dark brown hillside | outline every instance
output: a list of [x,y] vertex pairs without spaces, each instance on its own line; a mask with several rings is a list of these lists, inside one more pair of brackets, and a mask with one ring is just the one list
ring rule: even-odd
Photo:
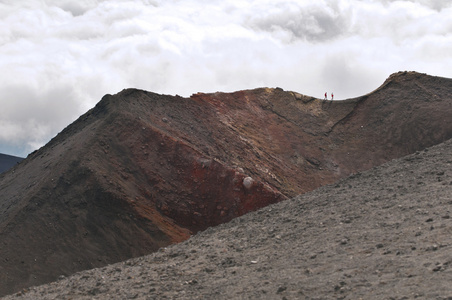
[[452,125],[447,120],[452,111],[452,80],[409,72],[393,74],[381,88],[363,97],[341,101],[325,101],[278,89],[263,88],[232,93],[196,94],[189,98],[176,97],[129,89],[115,95],[106,95],[95,107],[69,126],[44,147],[32,154],[17,167],[0,176],[0,273],[1,279],[0,294],[12,293],[24,287],[50,281],[83,269],[96,267],[152,252],[161,247],[187,239],[193,233],[224,222],[253,210],[311,190],[354,173],[441,142],[452,137]]
[[5,298],[10,299],[187,299],[362,299],[451,299],[452,261],[451,255],[452,241],[452,198],[452,139],[441,144],[344,179],[306,194],[264,208],[202,232],[183,242],[160,250],[152,254],[96,269],[84,271],[43,286],[34,287]]

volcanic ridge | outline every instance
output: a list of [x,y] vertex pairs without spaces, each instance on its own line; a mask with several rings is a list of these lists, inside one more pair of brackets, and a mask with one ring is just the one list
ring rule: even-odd
[[[307,251],[300,244],[276,232],[282,227],[290,227],[307,233],[302,237],[306,245],[315,244],[320,233],[328,229],[335,233],[343,248],[317,252],[310,248],[313,263],[328,254],[335,258],[340,253],[362,258],[352,242],[363,236],[370,236],[375,232],[355,221],[390,212],[378,195],[373,198],[372,206],[361,207],[358,200],[372,197],[371,193],[351,197],[354,183],[335,189],[330,186],[300,197],[294,197],[395,159],[443,142],[452,137],[452,126],[448,120],[452,111],[452,80],[413,72],[400,72],[390,76],[380,88],[362,97],[339,101],[322,100],[277,88],[263,88],[229,93],[195,94],[188,98],[164,95],[129,88],[115,95],[105,95],[97,105],[60,133],[45,146],[31,154],[22,162],[0,176],[0,273],[1,278],[0,295],[10,294],[31,286],[46,283],[79,271],[103,266],[151,253],[175,243],[187,242],[168,248],[185,255],[158,253],[142,259],[150,269],[149,282],[164,284],[156,279],[158,259],[162,258],[185,270],[191,265],[180,266],[189,256],[182,247],[214,238],[228,240],[225,253],[234,250],[236,255],[230,265],[238,268],[233,275],[241,274],[240,266],[254,267],[266,257],[250,258],[249,241],[236,234],[226,238],[223,229],[233,225],[245,230],[241,234],[274,228],[272,238],[263,239],[262,249],[292,247],[293,251]],[[270,295],[252,294],[253,280],[240,291],[248,298],[295,297],[290,281],[269,291]],[[315,224],[315,219],[339,211],[333,219],[342,224],[359,224],[347,236],[337,224]],[[400,219],[398,226],[388,221],[387,239],[375,246],[392,252],[409,253],[391,247],[391,235],[404,224]],[[79,288],[80,295],[73,290],[66,297],[107,297],[113,288],[104,291]],[[302,270],[303,274],[328,274],[339,271],[315,264]],[[196,233],[280,201],[273,209],[265,209],[189,238]],[[333,292],[353,295],[349,281],[338,280]],[[169,294],[157,288],[145,286],[156,298],[167,297],[184,298],[183,294]],[[300,216],[294,224],[282,220],[279,211],[287,209]],[[53,292],[35,289],[28,294],[22,291],[15,297],[45,297]],[[211,285],[202,275],[195,282],[186,280],[191,287],[204,280],[207,287],[218,288],[219,282]],[[446,170],[433,170],[436,179],[443,183]],[[246,221],[259,215],[269,216],[256,224]],[[177,276],[170,272],[165,268],[169,286]],[[381,171],[365,178],[370,185],[373,177],[382,178]],[[316,278],[312,277],[304,291],[314,288]],[[330,193],[317,204],[317,193]],[[392,187],[394,203],[399,199],[396,187]],[[283,272],[281,268],[267,267],[268,272]],[[434,201],[416,209],[434,208]],[[224,283],[225,289],[231,288],[234,278]],[[197,295],[215,296],[209,289]],[[451,226],[443,222],[437,226],[450,230]],[[333,241],[327,240],[322,246],[330,247]],[[449,261],[439,263],[445,271]],[[276,281],[272,278],[267,280],[272,288]],[[238,257],[248,260],[236,264]],[[427,212],[428,219],[438,220]],[[130,296],[117,294],[118,299]],[[412,158],[410,166],[418,161]],[[193,293],[186,298],[198,297]]]

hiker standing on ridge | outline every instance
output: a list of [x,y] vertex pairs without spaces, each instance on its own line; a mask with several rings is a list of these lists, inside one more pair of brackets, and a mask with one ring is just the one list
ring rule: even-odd
[[332,94],[331,92],[331,100],[333,100],[334,96],[333,92]]
[[325,92],[324,99],[325,100],[327,100],[327,92]]

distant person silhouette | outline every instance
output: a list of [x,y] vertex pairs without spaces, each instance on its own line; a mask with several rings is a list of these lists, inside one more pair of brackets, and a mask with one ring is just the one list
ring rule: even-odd
[[334,96],[333,92],[332,94],[331,92],[331,100],[333,100]]
[[325,92],[324,99],[325,100],[327,100],[327,92]]

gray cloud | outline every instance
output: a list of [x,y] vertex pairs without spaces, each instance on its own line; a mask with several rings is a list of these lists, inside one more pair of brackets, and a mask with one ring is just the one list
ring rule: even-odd
[[[440,11],[441,10],[446,8],[450,8],[452,4],[450,1],[444,0],[407,0],[407,2],[411,2],[414,3],[419,4],[426,7]],[[382,1],[385,3],[393,3],[401,0],[385,0],[387,1]]]
[[61,0],[56,0],[58,1],[52,0],[48,1],[47,0],[46,3],[53,6],[58,7],[65,11],[69,12],[71,15],[76,17],[84,14],[98,5],[100,1],[94,0],[80,0],[76,1],[66,0],[67,1]]
[[[38,87],[33,88],[26,85],[14,85],[10,86],[5,86],[0,89],[0,93],[2,96],[2,109],[0,113],[0,145],[14,145],[20,149],[21,153],[27,153],[37,148],[54,133],[54,128],[64,128],[68,121],[74,120],[82,112],[78,109],[78,100],[71,87],[62,85],[56,86],[47,90],[43,90]],[[67,107],[74,109],[69,111]]]
[[232,0],[107,0],[42,0],[2,0],[0,6],[0,99],[0,151],[22,156],[42,145],[77,117],[90,108],[106,93],[115,93],[126,87],[136,87],[161,93],[187,95],[198,92],[230,91],[265,86],[278,87],[320,97],[325,91],[334,92],[338,99],[361,95],[375,89],[390,73],[402,70],[414,70],[452,78],[452,18],[452,7],[449,1],[421,0],[372,0],[329,0],[309,1],[271,0],[248,1]]
[[336,3],[326,4],[322,2],[314,2],[314,4],[304,5],[296,5],[290,3],[283,3],[274,10],[253,16],[249,22],[249,24],[252,28],[277,33],[280,31],[286,32],[290,42],[300,39],[310,41],[320,42],[332,39],[338,37],[348,30],[348,23],[347,16],[345,12],[340,11]]

